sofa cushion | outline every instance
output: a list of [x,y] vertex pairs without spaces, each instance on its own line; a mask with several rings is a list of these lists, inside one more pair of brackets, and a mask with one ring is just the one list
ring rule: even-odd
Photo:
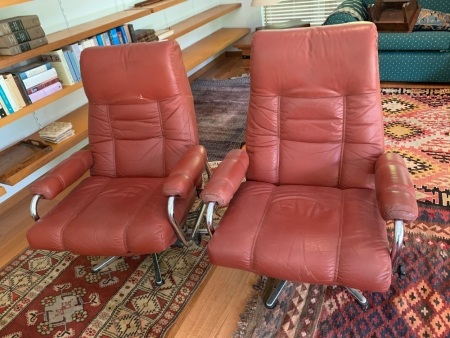
[[427,9],[421,9],[421,10],[414,26],[414,31],[450,31],[450,13],[446,13],[438,11]]
[[379,44],[378,48],[380,51],[387,50],[423,51],[445,51],[450,52],[450,33],[443,31],[417,31],[419,32],[407,33],[379,33],[378,44]]
[[324,23],[324,25],[329,25],[359,21],[368,21],[369,17],[367,10],[363,3],[359,0],[344,0],[328,17]]

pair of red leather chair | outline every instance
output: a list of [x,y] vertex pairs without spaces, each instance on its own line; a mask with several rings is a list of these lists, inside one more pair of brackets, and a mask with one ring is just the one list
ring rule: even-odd
[[[212,237],[208,245],[209,258],[213,264],[251,271],[281,280],[346,286],[364,307],[368,302],[358,290],[386,291],[391,283],[392,267],[402,243],[403,221],[412,222],[418,214],[413,187],[405,163],[398,154],[384,153],[383,126],[377,51],[377,31],[372,23],[351,24],[275,31],[265,30],[254,33],[251,62],[251,90],[246,133],[246,150],[232,150],[217,168],[202,193],[202,200],[208,204],[207,225]],[[89,149],[78,152],[33,184],[33,213],[37,219],[36,204],[40,197],[51,199],[89,169],[91,174],[56,207],[36,222],[27,234],[31,247],[53,250],[67,250],[86,255],[119,256],[160,252],[171,246],[178,238],[185,244],[189,244],[180,227],[196,197],[206,160],[205,149],[199,145],[192,96],[178,45],[174,41],[88,49],[83,52],[81,63],[84,87],[89,100]],[[215,205],[228,207],[218,227],[211,223]],[[389,251],[386,224],[390,219],[395,222],[394,248]],[[265,304],[272,308],[284,283],[282,282]],[[156,282],[162,283],[155,258]]]

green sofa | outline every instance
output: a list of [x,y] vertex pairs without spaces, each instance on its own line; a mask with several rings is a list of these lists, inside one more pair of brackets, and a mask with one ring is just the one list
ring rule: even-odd
[[[396,33],[380,32],[378,41],[380,76],[381,81],[394,82],[416,82],[439,83],[450,83],[450,31],[414,31],[410,33],[406,32]],[[328,25],[370,20],[367,8],[375,0],[346,0],[325,20],[324,25]],[[423,8],[450,13],[450,0],[419,0],[419,5]]]

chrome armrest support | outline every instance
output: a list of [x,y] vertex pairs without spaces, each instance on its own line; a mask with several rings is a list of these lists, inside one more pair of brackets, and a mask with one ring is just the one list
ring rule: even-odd
[[399,254],[400,250],[402,249],[404,236],[404,224],[403,220],[395,220],[394,223],[394,232],[393,247],[391,253],[391,261],[393,269],[395,270],[395,264]]
[[206,220],[207,230],[210,236],[214,236],[213,235],[215,231],[213,223],[213,218],[214,210],[216,202],[209,202],[207,207]]
[[175,196],[170,196],[168,200],[168,216],[171,224],[177,236],[183,244],[185,246],[190,246],[194,243],[193,242],[192,240],[188,241],[182,231],[179,225],[174,216],[174,212],[175,206],[174,208],[175,200]]
[[30,205],[30,213],[32,218],[36,221],[40,219],[40,218],[37,211],[37,206],[39,199],[43,196],[41,195],[33,195]]

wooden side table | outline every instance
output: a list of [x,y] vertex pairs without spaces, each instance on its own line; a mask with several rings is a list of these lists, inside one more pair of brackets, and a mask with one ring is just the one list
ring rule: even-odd
[[[251,41],[254,33],[248,33],[248,34],[234,43],[233,46],[234,47],[241,50],[242,54],[242,61],[243,68],[245,72],[249,72],[250,70]],[[310,27],[310,23],[305,22],[299,19],[295,19],[283,23],[270,25],[262,27],[258,27],[257,30],[266,29],[286,29],[291,28]]]

